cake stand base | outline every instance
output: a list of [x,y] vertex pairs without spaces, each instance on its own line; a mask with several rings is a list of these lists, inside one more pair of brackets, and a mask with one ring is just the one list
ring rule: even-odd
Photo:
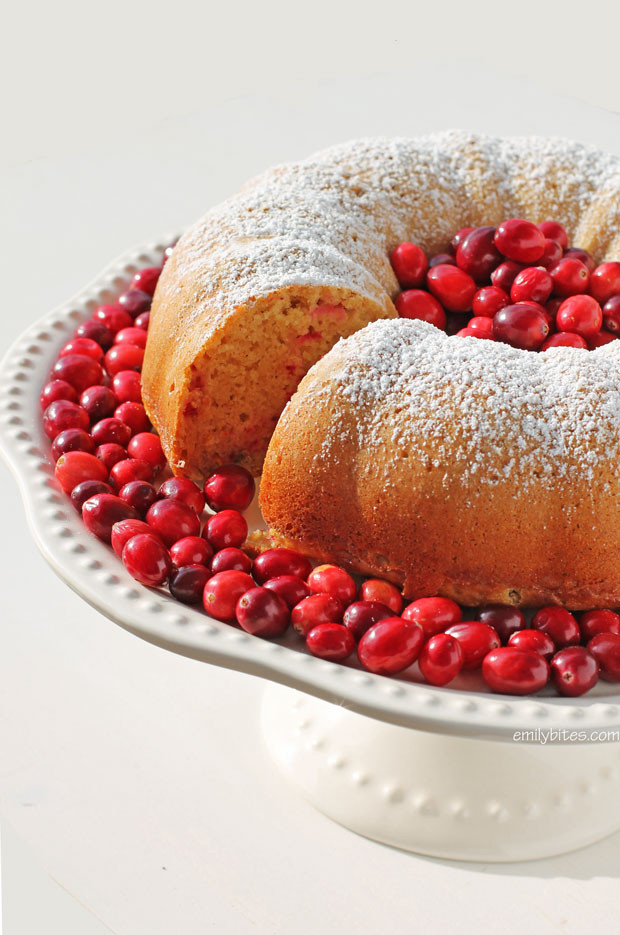
[[377,841],[428,856],[489,862],[527,860],[558,855],[594,842],[620,828],[620,743],[550,745],[484,740],[419,731],[390,725],[282,686],[268,685],[263,698],[262,723],[267,746],[283,773],[317,809],[347,828]]

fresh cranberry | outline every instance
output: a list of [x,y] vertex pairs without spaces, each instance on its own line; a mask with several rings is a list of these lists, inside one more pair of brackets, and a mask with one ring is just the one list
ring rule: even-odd
[[475,281],[469,275],[459,268],[447,264],[437,266],[430,269],[427,275],[427,286],[430,291],[445,309],[456,312],[465,312],[471,310],[473,298],[477,289]]
[[456,255],[458,248],[463,241],[475,228],[469,226],[460,229],[456,232],[450,242],[449,247],[453,254]]
[[243,594],[237,601],[235,612],[237,621],[243,630],[251,634],[268,638],[281,636],[288,627],[290,620],[290,611],[284,600],[272,591],[262,587],[252,587]]
[[425,644],[421,652],[418,662],[420,670],[426,681],[435,686],[444,686],[454,679],[460,672],[463,666],[464,654],[460,643],[453,637],[445,633],[440,633],[431,637]]
[[580,632],[578,623],[574,616],[564,608],[556,606],[548,606],[537,611],[532,620],[531,626],[549,635],[558,649],[580,642]]
[[554,347],[570,347],[578,349],[587,349],[588,345],[586,341],[580,334],[562,331],[551,335],[547,339],[540,348],[542,352]]
[[197,536],[200,531],[200,521],[196,514],[185,504],[178,501],[164,500],[157,500],[147,511],[146,520],[158,533],[167,547],[171,546],[177,541],[187,536]]
[[422,628],[414,622],[405,620],[400,617],[388,617],[373,625],[362,637],[358,645],[358,656],[363,667],[376,674],[393,675],[406,669],[416,661],[424,643],[424,634]]
[[620,295],[615,295],[608,299],[603,306],[603,324],[605,329],[617,335],[620,331]]
[[106,483],[98,481],[89,480],[79,483],[71,492],[71,501],[76,510],[81,513],[83,504],[89,499],[100,493],[113,494],[112,488]]
[[599,680],[599,666],[593,655],[585,648],[581,646],[570,646],[559,651],[551,660],[551,676],[554,684],[559,693],[566,696],[574,697],[582,695],[591,689]]
[[522,611],[515,607],[509,605],[497,604],[490,604],[479,608],[476,616],[478,620],[489,625],[495,629],[502,643],[506,643],[514,632],[521,630],[526,626],[526,619]]
[[428,638],[444,631],[449,627],[461,621],[462,615],[460,607],[450,599],[442,597],[427,597],[418,599],[407,606],[402,613],[403,619],[412,621],[417,623],[422,627],[425,637]]
[[86,480],[94,480],[103,482],[107,481],[108,473],[104,465],[93,454],[78,450],[74,450],[61,455],[56,463],[55,476],[63,490],[67,493],[71,492],[75,486]]
[[235,620],[235,610],[238,601],[245,592],[255,587],[252,577],[244,572],[233,570],[228,570],[215,574],[210,578],[205,586],[203,596],[203,604],[208,614],[219,620],[229,622]]
[[400,615],[403,604],[403,599],[400,591],[395,585],[382,579],[374,579],[366,579],[362,584],[360,590],[360,599],[363,601],[372,601],[379,602],[387,606],[391,610],[394,615]]
[[395,305],[399,317],[414,320],[423,320],[442,330],[446,327],[446,314],[439,301],[428,292],[421,289],[410,289],[400,293],[396,298]]
[[[126,345],[135,346],[142,349],[146,348],[147,334],[143,329],[134,326],[128,328],[122,329],[115,335],[114,342],[115,345]],[[138,369],[136,368],[126,368],[129,369]]]
[[205,481],[204,488],[204,493],[206,501],[211,510],[216,512],[232,509],[243,511],[251,504],[255,491],[255,483],[251,474],[242,466],[231,464],[220,468]]
[[617,339],[617,335],[612,334],[609,332],[602,330],[588,339],[587,345],[590,350],[594,350],[599,347],[603,346]]
[[113,414],[115,418],[127,425],[130,429],[133,435],[144,432],[147,432],[150,428],[150,423],[142,403],[126,401],[116,407]]
[[227,547],[216,552],[213,556],[211,564],[211,570],[213,574],[227,570],[237,570],[250,573],[252,568],[252,562],[248,555],[240,549],[235,547]]
[[552,239],[545,239],[545,248],[542,256],[538,262],[538,265],[548,269],[556,266],[563,256],[563,252],[562,248],[558,242]]
[[594,657],[600,669],[600,674],[605,680],[615,682],[620,682],[620,635],[610,632],[596,634],[588,643],[587,650]]
[[493,320],[493,335],[495,339],[520,349],[533,351],[539,349],[549,334],[549,325],[543,313],[524,303],[510,305],[498,312]]
[[98,307],[93,314],[93,320],[103,324],[113,336],[120,330],[127,327],[131,327],[132,323],[132,318],[122,306],[117,304],[106,304]]
[[479,667],[487,653],[500,646],[500,639],[494,628],[487,624],[479,621],[465,621],[449,627],[445,632],[457,639],[463,649],[464,657],[463,670],[471,670]]
[[112,529],[115,523],[125,519],[139,519],[137,512],[129,505],[125,503],[118,497],[110,494],[102,493],[91,497],[82,504],[82,515],[86,528],[95,536],[105,542],[109,543]]
[[329,594],[347,605],[355,599],[357,588],[353,578],[343,569],[338,566],[329,564],[324,564],[315,567],[307,577],[307,582],[313,593],[324,593]]
[[105,366],[109,375],[112,376],[122,371],[132,370],[137,372],[141,371],[144,355],[144,350],[137,346],[129,344],[116,344],[105,354]]
[[58,434],[54,440],[52,446],[52,455],[55,462],[61,457],[60,456],[70,451],[83,451],[93,454],[95,447],[93,441],[89,434],[81,429],[73,428],[75,429],[67,429]]
[[585,612],[581,615],[579,623],[582,641],[586,642],[595,636],[601,633],[612,633],[620,635],[620,615],[608,609],[598,609]]
[[104,418],[93,425],[91,429],[91,435],[96,445],[101,445],[109,443],[117,444],[126,447],[131,437],[131,431],[129,427],[115,418]]
[[129,573],[142,584],[147,586],[156,587],[163,585],[168,578],[171,570],[170,558],[164,545],[153,536],[140,534],[134,536],[127,542],[122,551],[122,561]]
[[91,357],[78,354],[70,354],[58,359],[52,369],[52,378],[64,380],[70,384],[80,393],[88,387],[94,384],[100,384],[104,377],[101,365]]
[[547,684],[549,677],[549,665],[544,657],[538,653],[517,648],[513,646],[507,646],[494,649],[486,655],[482,662],[482,674],[485,681],[493,691],[504,694],[517,695],[528,695],[539,691]]
[[239,547],[246,541],[248,530],[247,522],[242,514],[235,510],[224,510],[208,518],[203,534],[208,540],[216,551],[231,547]]
[[467,331],[467,336],[473,336],[487,339],[494,340],[493,327],[493,322],[491,318],[481,316],[477,316],[471,319],[466,329],[458,333],[462,335]]
[[141,270],[135,274],[131,282],[130,289],[139,290],[153,296],[160,275],[163,267],[149,267]]
[[293,607],[291,614],[291,621],[294,629],[305,638],[310,631],[316,626],[323,623],[340,623],[343,617],[344,609],[342,602],[328,594],[314,594],[303,599]]
[[77,355],[89,357],[101,364],[104,358],[104,354],[100,345],[92,339],[83,337],[75,337],[62,347],[59,353],[59,359],[71,355]]
[[520,271],[526,268],[524,264],[518,263],[511,260],[508,260],[498,266],[491,274],[491,281],[494,286],[509,294],[515,278]]
[[539,228],[546,238],[552,239],[558,243],[562,249],[566,249],[568,246],[568,235],[564,227],[556,221],[550,220],[541,222],[538,226]]
[[376,623],[383,619],[394,616],[394,611],[383,603],[376,600],[363,599],[350,604],[344,612],[343,621],[344,625],[349,629],[356,640],[359,640],[368,629]]
[[128,402],[136,402],[141,403],[141,378],[139,372],[128,370],[116,373],[112,379],[112,388],[119,403]]
[[601,307],[595,299],[588,295],[575,295],[566,299],[559,308],[556,318],[558,328],[564,331],[577,333],[586,338],[590,337],[600,331],[603,321],[603,315]]
[[532,301],[543,304],[549,299],[553,288],[553,281],[549,273],[540,267],[527,267],[517,274],[511,288],[510,297],[513,303]]
[[429,268],[432,268],[438,265],[456,265],[455,257],[451,254],[445,253],[439,253],[434,255],[429,258],[428,263]]
[[87,412],[91,421],[96,422],[113,415],[117,404],[116,398],[112,390],[108,387],[100,385],[94,385],[86,388],[80,395],[80,404]]
[[123,548],[128,541],[135,535],[149,535],[155,538],[161,543],[161,539],[153,529],[146,523],[138,519],[124,519],[114,524],[111,531],[111,544],[114,551],[119,557],[122,557]]
[[492,318],[502,308],[510,304],[510,299],[508,294],[502,289],[496,286],[489,286],[479,289],[475,294],[473,300],[472,307],[474,315]]
[[576,247],[570,247],[565,250],[564,256],[577,259],[585,265],[589,273],[593,272],[596,264],[591,254],[586,250]]
[[146,331],[148,331],[150,320],[150,311],[145,311],[136,317],[134,324],[137,327],[141,328]]
[[187,604],[198,604],[202,602],[205,587],[211,576],[210,572],[204,565],[196,564],[173,569],[170,575],[169,584],[171,594],[177,601]]
[[550,272],[554,285],[554,292],[557,296],[566,297],[584,293],[588,290],[590,275],[587,268],[577,257],[565,256]]
[[110,471],[110,480],[115,490],[118,491],[126,485],[133,481],[143,481],[151,484],[153,480],[153,471],[150,465],[146,461],[133,458],[127,458],[116,463]]
[[463,329],[470,319],[469,313],[454,313],[450,312],[446,314],[446,322],[445,333],[450,336],[453,336],[459,333],[459,331]]
[[592,272],[590,278],[589,290],[591,295],[602,305],[608,301],[612,296],[620,295],[620,262],[615,261],[611,262],[605,262],[596,267]]
[[342,662],[351,655],[355,648],[355,639],[349,630],[340,624],[332,623],[325,623],[317,626],[312,629],[306,638],[306,644],[310,652],[316,657],[335,662]]
[[134,507],[140,516],[144,517],[151,505],[159,499],[158,494],[152,484],[143,480],[131,480],[120,488],[118,495],[123,501]]
[[152,296],[147,292],[137,289],[129,289],[121,294],[118,299],[119,305],[134,319],[140,315],[150,310],[152,302]]
[[311,564],[305,556],[293,550],[285,548],[273,548],[265,551],[255,559],[253,570],[254,576],[259,584],[263,584],[269,579],[286,575],[292,575],[306,580],[312,568]]
[[117,443],[103,443],[96,448],[94,452],[96,456],[106,467],[108,472],[113,468],[115,464],[127,458],[127,453],[124,447]]
[[541,630],[529,629],[515,631],[508,640],[508,645],[517,649],[540,653],[548,662],[556,652],[555,644],[549,635]]
[[498,250],[506,257],[511,260],[528,264],[536,263],[543,255],[545,244],[545,235],[535,224],[523,219],[513,218],[502,222],[498,227],[495,233],[495,244]]
[[40,404],[42,411],[54,402],[61,400],[68,401],[74,403],[78,403],[78,394],[74,388],[64,380],[52,380],[45,385],[40,395]]
[[140,459],[147,462],[155,472],[161,469],[166,463],[166,458],[161,446],[161,442],[158,435],[148,432],[135,434],[130,440],[128,444],[128,453],[134,458]]
[[488,280],[492,271],[502,262],[502,257],[494,242],[495,227],[480,227],[469,232],[458,245],[456,253],[457,266],[478,282]]
[[162,265],[166,265],[165,264],[171,256],[178,241],[176,241],[165,248],[162,263]]
[[[176,567],[199,564],[204,565],[208,565],[213,555],[213,551],[209,543],[203,538],[199,536],[187,536],[175,542],[170,548],[170,556],[173,563]],[[216,568],[212,568],[212,573],[227,570],[224,566]],[[250,567],[239,568],[236,570],[249,571],[251,566],[250,562]],[[234,566],[227,566],[230,568]]]
[[391,256],[391,265],[402,288],[414,288],[420,286],[424,281],[428,267],[428,263],[425,253],[418,245],[404,241],[394,249]]
[[76,328],[75,335],[76,338],[87,338],[97,342],[104,352],[110,348],[113,342],[113,335],[109,328],[101,321],[91,320],[82,323]]
[[72,428],[77,428],[87,431],[90,424],[89,416],[82,407],[71,401],[63,399],[58,399],[50,404],[44,412],[42,422],[44,431],[48,438],[53,439],[64,430]]
[[[282,575],[277,577],[271,578],[264,582],[264,587],[277,593],[285,602],[291,610],[299,603],[312,594],[306,582],[294,575]],[[230,550],[224,550],[217,555],[221,555]]]
[[204,495],[200,489],[194,482],[187,478],[181,477],[173,477],[168,479],[159,487],[159,495],[171,500],[178,500],[185,503],[200,516],[204,508],[205,502]]

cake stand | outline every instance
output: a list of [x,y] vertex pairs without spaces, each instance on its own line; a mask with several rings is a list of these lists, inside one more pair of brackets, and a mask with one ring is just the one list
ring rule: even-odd
[[[375,840],[428,855],[469,860],[506,861],[552,856],[591,843],[620,828],[620,694],[604,682],[586,698],[570,700],[543,694],[529,699],[490,694],[475,676],[463,676],[453,687],[441,689],[422,684],[416,671],[398,680],[363,672],[354,665],[339,665],[311,657],[292,631],[278,642],[261,640],[176,602],[165,591],[143,588],[130,577],[114,553],[87,532],[67,497],[55,483],[48,441],[41,428],[39,394],[60,347],[98,304],[113,301],[139,267],[161,263],[164,246],[174,238],[165,238],[124,255],[70,302],[41,318],[18,339],[0,364],[0,440],[2,453],[19,484],[30,529],[45,559],[69,586],[114,623],[169,651],[264,678],[262,725],[267,746],[283,773],[315,807],[346,827]],[[250,527],[262,522],[256,503],[248,516]]]

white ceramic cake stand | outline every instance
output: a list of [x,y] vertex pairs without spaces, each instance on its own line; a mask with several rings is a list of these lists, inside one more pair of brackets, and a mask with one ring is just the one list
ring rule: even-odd
[[[415,672],[407,679],[389,679],[311,657],[292,632],[279,642],[261,640],[176,602],[166,592],[142,588],[132,579],[111,550],[89,535],[53,476],[49,444],[42,431],[38,397],[59,348],[98,304],[113,300],[139,266],[160,262],[166,240],[125,254],[69,303],[37,321],[10,349],[0,367],[0,441],[3,454],[18,481],[32,533],[45,558],[67,584],[115,623],[163,648],[213,664],[238,669],[266,679],[262,723],[267,746],[285,775],[318,809],[354,831],[383,842],[428,855],[486,861],[517,860],[555,855],[592,842],[620,828],[620,695],[608,684],[600,683],[595,694],[575,700],[546,696],[516,698],[491,694],[473,677],[445,690],[421,684]],[[256,506],[253,521],[261,522]]]

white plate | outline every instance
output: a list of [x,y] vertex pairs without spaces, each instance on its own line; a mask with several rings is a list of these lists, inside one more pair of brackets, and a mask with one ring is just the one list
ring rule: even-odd
[[574,700],[553,697],[517,698],[495,695],[479,689],[479,681],[462,679],[458,688],[437,689],[417,682],[372,675],[352,666],[330,663],[310,656],[292,631],[279,643],[256,638],[173,600],[167,592],[143,588],[130,577],[114,553],[88,533],[68,499],[55,482],[48,441],[42,430],[39,395],[60,347],[69,339],[78,323],[91,315],[96,305],[113,301],[139,267],[158,264],[171,237],[125,254],[102,272],[93,283],[62,307],[46,315],[27,330],[8,352],[0,366],[0,438],[2,453],[19,483],[31,532],[48,563],[72,589],[111,620],[144,639],[175,652],[207,662],[254,674],[304,691],[379,720],[446,734],[507,739],[517,730],[549,729],[590,731],[620,729],[620,695],[611,684],[600,682],[594,695]]

